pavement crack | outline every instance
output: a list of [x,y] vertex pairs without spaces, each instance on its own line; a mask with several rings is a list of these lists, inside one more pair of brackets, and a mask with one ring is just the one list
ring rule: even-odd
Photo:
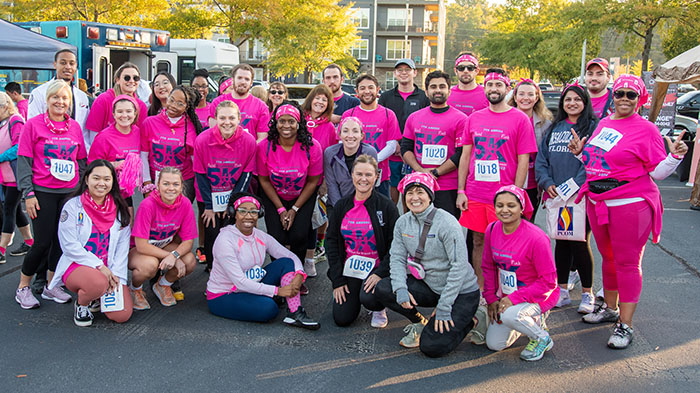
[[700,278],[700,271],[691,264],[685,259],[659,243],[652,243],[652,245],[657,247],[664,252],[676,260],[687,269],[687,270],[698,278]]

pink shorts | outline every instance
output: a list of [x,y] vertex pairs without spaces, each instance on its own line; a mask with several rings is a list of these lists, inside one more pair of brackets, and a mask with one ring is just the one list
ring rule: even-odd
[[491,204],[469,200],[468,203],[468,210],[462,212],[459,222],[462,226],[479,233],[484,233],[488,225],[492,222],[497,221],[497,218],[493,204]]

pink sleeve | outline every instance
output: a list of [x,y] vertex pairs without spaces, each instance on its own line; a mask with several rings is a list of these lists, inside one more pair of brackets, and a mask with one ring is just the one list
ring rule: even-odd
[[256,172],[256,147],[255,138],[251,134],[247,133],[241,134],[245,137],[246,147],[244,150],[246,154],[248,154],[247,158],[246,163],[243,167],[243,172]]
[[208,155],[206,151],[206,143],[203,138],[207,135],[204,133],[199,135],[195,141],[194,150],[194,159],[193,168],[194,172],[202,174],[206,174],[204,159]]
[[535,153],[539,150],[537,150],[536,140],[532,123],[529,119],[525,119],[520,122],[520,126],[518,128],[518,132],[516,148],[516,154],[519,155],[524,154]]
[[348,117],[350,117],[352,109],[347,109],[341,116],[341,122],[342,124],[342,120]]
[[400,141],[402,138],[401,130],[400,130],[397,118],[395,114],[392,110],[386,109],[388,112],[388,117],[389,117],[388,121],[389,133],[387,141],[392,140]]
[[18,150],[17,154],[22,156],[29,157],[33,157],[33,151],[34,143],[33,139],[34,133],[34,125],[32,121],[28,121],[23,127],[23,131],[20,137]]
[[466,130],[466,126],[468,122],[468,116],[464,115],[466,116],[459,116],[459,120],[457,122],[455,130],[455,141],[456,147],[464,146],[462,141]]
[[309,176],[319,176],[323,174],[323,155],[320,146],[318,142],[314,140],[312,146],[310,150],[310,159],[309,170],[308,172]]
[[640,158],[644,164],[644,167],[647,172],[652,172],[657,167],[659,163],[665,159],[667,155],[664,140],[656,128],[656,125],[649,128],[652,129],[651,135],[648,142],[646,142],[642,145],[648,150],[642,154]]
[[225,95],[221,95],[221,96],[216,97],[208,107],[209,114],[209,118],[211,118],[215,119],[216,117],[216,108],[221,101],[223,101],[223,97],[225,97]]
[[469,117],[465,122],[463,130],[462,136],[463,137],[459,138],[459,142],[458,146],[473,145],[473,139],[470,130],[471,122],[471,118],[473,117]]
[[269,110],[259,98],[260,103],[258,111],[258,119],[256,133],[267,133],[269,130],[269,124],[271,117]]
[[180,224],[180,228],[178,233],[182,241],[192,240],[198,237],[196,220],[194,215],[194,211],[191,204],[187,198],[183,198],[182,203],[180,207],[182,220]]
[[487,303],[490,304],[500,299],[497,297],[498,284],[496,281],[496,267],[493,260],[491,246],[493,228],[497,223],[493,223],[488,226],[485,232],[484,245],[482,257],[482,273],[484,277],[484,285],[483,296]]
[[413,128],[413,124],[415,116],[413,115],[417,112],[412,113],[407,119],[404,127],[403,136],[404,137],[408,139],[416,141],[415,140],[415,133]]
[[153,209],[154,205],[148,200],[148,196],[144,202],[140,204],[137,210],[132,230],[132,236],[144,239],[149,239],[151,223],[152,223],[154,210]]
[[108,116],[107,111],[106,98],[108,94],[106,91],[96,98],[91,107],[86,120],[85,128],[91,131],[98,133],[108,126],[106,125]]
[[257,144],[256,151],[256,167],[258,175],[265,176],[269,176],[269,170],[267,166],[267,147],[269,142],[266,138]]
[[525,302],[532,303],[540,303],[546,300],[552,292],[557,287],[557,281],[556,268],[552,253],[550,240],[545,234],[532,230],[527,236],[532,240],[528,243],[530,249],[528,253],[528,260],[533,264],[537,274],[537,279],[526,287],[520,288],[507,296],[514,305]]
[[144,102],[139,99],[137,99],[139,107],[139,115],[138,120],[136,125],[140,128],[148,115],[148,108]]
[[76,160],[87,159],[87,151],[85,145],[84,140],[80,126],[77,122],[72,122],[74,130],[72,131],[76,133],[76,138],[79,138],[80,143],[78,149],[77,155],[76,156]]
[[104,147],[103,138],[100,137],[101,133],[96,136],[88,154],[88,163],[98,159],[106,159],[105,149]]
[[224,233],[215,240],[212,251],[216,264],[221,266],[236,288],[237,291],[258,295],[262,295],[270,297],[274,296],[276,286],[265,284],[261,282],[256,282],[247,278],[240,265],[233,238],[229,233]]
[[150,136],[151,124],[152,120],[147,119],[140,127],[140,150],[143,152],[150,152]]
[[[19,117],[14,116],[10,120],[10,122],[17,120],[20,120],[14,123],[11,130],[12,135],[11,136],[11,144],[14,145],[19,143],[21,135],[25,126],[26,121]],[[24,116],[26,117],[26,112]]]

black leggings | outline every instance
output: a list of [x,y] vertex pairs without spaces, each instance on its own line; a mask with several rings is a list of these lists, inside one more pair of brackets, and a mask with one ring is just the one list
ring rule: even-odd
[[[206,257],[207,268],[211,271],[213,260],[213,256],[212,251],[214,242],[225,222],[224,218],[219,218],[217,213],[213,226],[208,226],[204,223],[204,242],[202,246]],[[204,203],[198,201],[197,203],[199,215],[201,215],[205,211],[205,207]]]
[[15,232],[15,225],[21,228],[29,225],[28,218],[21,208],[21,194],[16,187],[10,186],[2,186],[3,193],[5,198],[3,210],[3,216],[2,233],[11,234]]
[[434,206],[445,210],[459,220],[461,213],[460,209],[456,208],[457,190],[447,190],[443,191],[435,191],[434,196]]
[[557,279],[559,284],[568,284],[569,271],[576,270],[579,272],[582,288],[591,288],[593,280],[594,259],[590,245],[591,233],[591,229],[587,220],[586,225],[586,241],[556,240],[555,247],[555,259],[557,271]]
[[377,299],[375,293],[367,293],[364,289],[364,281],[356,278],[347,278],[347,285],[350,292],[345,294],[346,301],[341,305],[333,300],[333,318],[337,326],[343,327],[348,326],[353,323],[358,316],[362,305],[370,311],[381,311],[386,307]]
[[51,193],[35,191],[35,195],[39,204],[40,210],[37,211],[37,217],[32,220],[34,233],[34,243],[29,252],[24,258],[22,266],[22,273],[28,276],[32,276],[37,273],[44,264],[47,264],[49,271],[55,271],[59,259],[62,253],[58,238],[58,223],[62,208],[69,195],[68,193]]
[[527,189],[526,192],[531,202],[533,207],[533,211],[532,216],[529,220],[530,222],[534,223],[540,202],[539,193],[539,189],[536,187],[531,189]]
[[[311,227],[311,219],[316,199],[316,190],[299,209],[292,224],[291,228],[287,231],[282,228],[280,217],[274,204],[263,191],[261,197],[265,211],[265,220],[268,234],[275,238],[280,243],[286,246],[290,246],[290,250],[302,261],[304,261]],[[280,198],[283,205],[286,209],[291,209],[297,200],[287,201]]]
[[[438,333],[434,330],[435,322],[435,316],[431,317],[428,323],[423,330],[420,339],[420,351],[430,357],[437,357],[445,355],[454,350],[463,340],[473,327],[473,318],[479,305],[480,291],[476,290],[468,293],[459,294],[452,305],[451,317],[455,326],[450,328],[449,332]],[[396,298],[391,283],[391,277],[380,280],[375,289],[375,295],[385,306],[409,319],[413,323],[421,322],[423,317],[416,308],[406,309],[396,302]],[[421,280],[408,276],[407,281],[408,290],[420,307],[436,307],[441,296],[434,292]]]

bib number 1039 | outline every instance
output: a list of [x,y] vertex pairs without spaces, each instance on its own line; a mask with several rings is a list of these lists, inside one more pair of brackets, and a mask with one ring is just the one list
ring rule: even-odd
[[370,273],[373,269],[375,265],[375,259],[356,255],[350,257],[346,260],[343,272],[343,275],[347,277],[356,278],[363,280],[368,277]]

